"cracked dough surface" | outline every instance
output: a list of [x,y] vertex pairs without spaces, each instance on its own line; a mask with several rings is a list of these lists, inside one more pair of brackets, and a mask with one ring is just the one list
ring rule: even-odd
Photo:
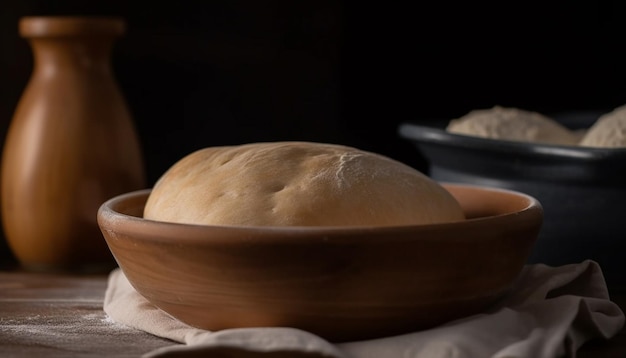
[[213,225],[310,226],[371,226],[420,224],[459,221],[464,218],[460,205],[445,188],[424,174],[409,166],[384,156],[341,145],[306,142],[264,142],[231,146],[209,147],[193,152],[177,162],[164,173],[155,184],[144,209],[144,218],[161,221]]

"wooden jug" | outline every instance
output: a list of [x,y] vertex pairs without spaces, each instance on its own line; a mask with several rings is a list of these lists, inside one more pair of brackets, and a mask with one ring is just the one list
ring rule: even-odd
[[20,264],[27,268],[39,270],[83,270],[111,266],[114,261],[97,224],[97,210],[104,201],[118,194],[144,188],[146,184],[144,164],[139,140],[128,108],[114,77],[110,60],[113,43],[125,30],[125,22],[118,18],[78,17],[43,17],[21,17],[19,24],[20,35],[29,41],[34,57],[34,68],[30,79],[18,103],[7,133],[2,155],[1,190],[1,216],[7,242]]

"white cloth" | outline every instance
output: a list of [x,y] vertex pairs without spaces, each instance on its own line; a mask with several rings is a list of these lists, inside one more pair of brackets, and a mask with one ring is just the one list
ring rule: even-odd
[[274,352],[276,357],[317,357],[350,358],[410,357],[421,358],[537,358],[574,357],[582,344],[592,339],[608,339],[624,328],[625,314],[610,298],[600,266],[594,261],[588,260],[580,263],[554,267],[538,264],[526,265],[506,298],[499,304],[486,312],[461,319],[430,329],[386,338],[334,344],[308,332],[292,328],[241,328],[212,332],[191,327],[177,320],[154,306],[134,290],[120,269],[111,272],[105,296],[104,311],[114,321],[173,341],[173,345],[148,352],[143,357],[196,356],[213,353],[217,356],[240,357],[265,357],[264,353]]

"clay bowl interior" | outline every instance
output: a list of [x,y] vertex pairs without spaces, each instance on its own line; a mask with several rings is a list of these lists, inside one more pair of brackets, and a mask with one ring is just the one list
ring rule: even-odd
[[209,330],[243,327],[287,326],[303,329],[335,342],[375,338],[427,328],[483,311],[504,295],[525,264],[540,229],[543,216],[541,204],[533,197],[513,191],[466,185],[443,184],[463,206],[468,219],[460,222],[420,226],[336,228],[330,227],[227,227],[178,224],[146,220],[141,217],[149,190],[128,193],[111,199],[102,205],[98,213],[98,222],[107,243],[119,266],[135,289],[150,302],[179,320],[192,326]]

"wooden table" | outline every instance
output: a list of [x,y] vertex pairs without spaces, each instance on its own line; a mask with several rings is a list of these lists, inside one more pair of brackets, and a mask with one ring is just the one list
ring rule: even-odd
[[[0,357],[124,357],[138,357],[152,350],[176,343],[112,322],[104,313],[102,308],[107,277],[107,273],[90,275],[39,273],[33,273],[16,270],[0,270]],[[579,350],[577,358],[626,358],[626,329],[609,341],[591,341]],[[626,292],[614,294],[612,299],[624,309],[626,305]]]

